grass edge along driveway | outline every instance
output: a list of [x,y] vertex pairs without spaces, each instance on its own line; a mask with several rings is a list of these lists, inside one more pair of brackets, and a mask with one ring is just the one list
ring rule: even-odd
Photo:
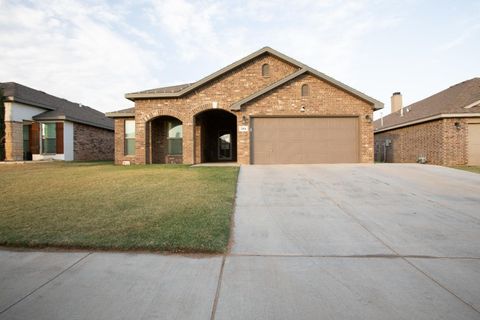
[[110,163],[72,163],[56,162],[52,163],[0,165],[0,245],[20,247],[47,247],[126,250],[150,250],[155,251],[216,253],[225,252],[228,244],[239,167],[193,167],[182,165],[115,166]]
[[467,171],[475,173],[479,173],[480,175],[480,166],[470,165],[464,165],[462,166],[451,166],[451,168]]

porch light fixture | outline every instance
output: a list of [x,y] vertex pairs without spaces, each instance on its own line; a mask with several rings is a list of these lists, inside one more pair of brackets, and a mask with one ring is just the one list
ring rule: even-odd
[[371,119],[370,115],[366,115],[365,118],[368,123],[371,123],[372,121],[372,117]]
[[457,130],[460,130],[461,129],[461,125],[460,122],[455,122],[454,125]]
[[242,117],[242,125],[247,125],[248,121],[247,117],[244,115]]
[[305,112],[305,108],[303,105],[300,109],[300,112]]

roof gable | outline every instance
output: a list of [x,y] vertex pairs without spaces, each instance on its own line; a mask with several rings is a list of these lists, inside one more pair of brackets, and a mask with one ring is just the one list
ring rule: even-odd
[[[137,99],[160,98],[173,98],[180,97],[240,66],[247,62],[252,60],[264,54],[270,54],[278,58],[299,68],[298,71],[275,83],[257,92],[246,98],[239,101],[232,105],[231,110],[239,110],[241,105],[264,94],[269,91],[307,72],[312,74],[372,104],[375,110],[383,108],[383,103],[364,94],[302,63],[279,52],[269,47],[265,47],[229,65],[206,77],[194,83],[180,85],[161,88],[126,94],[125,97],[133,101]],[[113,115],[110,112],[109,116]]]
[[232,105],[231,110],[240,110],[241,106],[273,90],[290,81],[295,79],[304,74],[309,73],[318,78],[324,80],[329,83],[344,90],[345,91],[355,96],[372,104],[375,111],[383,108],[383,103],[366,95],[361,92],[346,85],[306,65],[305,67],[296,72],[273,84],[239,101]]
[[264,54],[268,53],[276,57],[300,68],[306,67],[305,65],[269,47],[265,47],[229,65],[205,77],[194,83],[180,85],[147,90],[133,93],[127,93],[125,97],[133,101],[136,99],[153,98],[169,98],[180,97],[187,93],[192,91],[205,84],[246,63]]

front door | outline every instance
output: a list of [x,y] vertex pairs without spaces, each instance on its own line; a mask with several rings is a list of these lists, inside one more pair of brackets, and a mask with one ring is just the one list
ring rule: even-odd
[[228,131],[219,131],[218,136],[218,159],[221,160],[232,160],[232,136],[230,132]]

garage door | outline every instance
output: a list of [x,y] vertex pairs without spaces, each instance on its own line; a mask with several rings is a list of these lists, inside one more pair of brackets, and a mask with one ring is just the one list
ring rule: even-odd
[[252,163],[257,164],[302,164],[325,163],[349,163],[358,162],[359,145],[358,132],[358,118],[343,118],[326,117],[322,118],[252,118]]
[[480,123],[478,124],[469,124],[468,127],[468,164],[471,165],[480,165]]

